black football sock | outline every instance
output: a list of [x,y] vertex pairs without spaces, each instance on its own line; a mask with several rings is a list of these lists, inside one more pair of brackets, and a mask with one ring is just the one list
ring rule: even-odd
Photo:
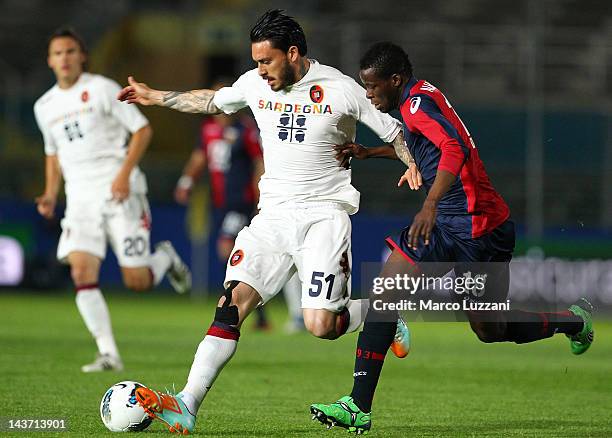
[[260,328],[266,327],[268,325],[267,316],[263,306],[257,306],[256,309],[256,315],[257,317],[256,322],[256,326]]
[[393,341],[396,331],[396,322],[374,322],[366,320],[363,330],[359,335],[357,346],[354,373],[354,384],[351,395],[356,405],[364,412],[370,412],[375,390],[383,367],[385,356],[389,348]]
[[581,318],[568,311],[555,313],[541,312],[529,312],[518,310],[507,311],[507,332],[508,340],[518,343],[526,343],[550,337],[557,333],[563,333],[571,335],[578,333],[583,329],[584,322]]

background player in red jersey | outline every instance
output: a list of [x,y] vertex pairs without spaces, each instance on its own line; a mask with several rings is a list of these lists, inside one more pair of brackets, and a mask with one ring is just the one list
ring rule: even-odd
[[[422,275],[440,276],[453,269],[457,276],[471,272],[487,274],[484,297],[465,297],[466,301],[501,302],[507,299],[509,283],[509,264],[514,249],[515,233],[508,206],[490,183],[474,142],[466,127],[443,94],[434,86],[413,76],[411,63],[403,50],[394,44],[385,42],[373,45],[362,58],[360,64],[360,77],[366,89],[366,96],[378,110],[387,113],[398,108],[403,121],[407,147],[421,173],[427,196],[420,211],[415,216],[411,226],[401,231],[397,237],[388,237],[386,241],[392,252],[383,269],[382,277],[392,277],[398,272],[416,277]],[[352,395],[343,397],[335,403],[311,405],[311,411],[318,420],[329,425],[338,425],[360,434],[371,427],[370,413],[373,396],[382,368],[386,352],[393,341],[397,314],[391,317],[375,311],[371,305],[358,341]],[[481,341],[526,343],[550,337],[556,333],[567,334],[573,354],[581,354],[589,348],[593,339],[590,303],[583,299],[563,313],[538,313],[515,310],[488,312],[466,311],[472,329]],[[357,144],[351,143],[337,147],[338,157],[342,162],[352,156],[359,158],[378,157],[392,158],[395,154],[392,149],[384,146],[368,150]],[[397,185],[407,182],[414,187],[414,174],[409,168]],[[439,262],[431,266],[425,262]]]

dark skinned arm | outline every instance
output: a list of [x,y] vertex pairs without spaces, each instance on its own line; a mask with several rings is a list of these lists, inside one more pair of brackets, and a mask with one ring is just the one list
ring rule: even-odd
[[342,167],[348,168],[349,161],[351,157],[362,160],[372,158],[383,158],[397,160],[399,159],[392,145],[389,144],[375,147],[368,147],[368,148],[356,143],[349,142],[344,144],[333,146],[336,153],[336,157]]
[[336,158],[342,167],[348,169],[350,164],[350,158],[354,157],[361,160],[371,158],[383,158],[396,160],[400,160],[406,164],[408,168],[406,172],[402,178],[407,182],[412,190],[418,190],[422,185],[422,177],[416,166],[416,165],[406,146],[403,134],[399,133],[392,144],[367,148],[359,144],[351,142],[334,146],[336,153]]
[[[448,191],[454,182],[456,178],[454,174],[446,170],[438,169],[435,179],[421,210],[416,214],[408,233],[409,239],[408,243],[411,248],[416,249],[418,244],[419,238],[423,237],[425,245],[429,245],[431,232],[435,224],[437,210],[437,206],[441,199]],[[403,181],[400,178],[400,183]]]

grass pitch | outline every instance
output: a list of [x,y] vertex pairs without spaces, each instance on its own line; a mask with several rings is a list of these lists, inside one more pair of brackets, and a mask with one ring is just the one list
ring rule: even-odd
[[[413,351],[404,361],[389,355],[373,406],[373,437],[440,436],[489,436],[612,437],[612,343],[612,323],[595,319],[596,343],[583,357],[571,356],[566,338],[558,335],[551,339],[529,345],[481,344],[464,323],[412,323]],[[120,380],[136,380],[160,390],[173,385],[182,389],[196,348],[212,319],[214,302],[195,302],[186,297],[167,296],[159,293],[111,295],[107,296],[117,340],[127,369],[123,373],[84,375],[79,367],[93,359],[95,349],[70,294],[40,295],[18,292],[0,294],[1,321],[0,326],[0,418],[66,418],[70,424],[68,433],[11,432],[10,436],[117,436],[104,428],[99,416],[99,402],[106,389]],[[195,435],[215,437],[346,437],[345,429],[325,430],[323,426],[310,420],[309,403],[331,401],[351,391],[355,333],[334,341],[323,341],[306,334],[286,335],[281,332],[285,317],[284,307],[273,302],[268,306],[274,328],[270,333],[253,333],[248,320],[236,355],[219,377],[199,413]],[[156,421],[143,433],[161,436],[168,432]]]

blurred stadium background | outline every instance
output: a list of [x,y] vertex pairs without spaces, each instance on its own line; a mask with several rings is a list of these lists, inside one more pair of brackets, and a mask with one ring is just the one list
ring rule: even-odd
[[[42,190],[44,179],[42,139],[34,121],[32,103],[55,82],[46,64],[46,37],[60,25],[71,24],[84,36],[90,48],[90,70],[110,77],[124,85],[129,74],[160,89],[204,88],[218,76],[236,76],[252,66],[248,33],[255,16],[272,7],[282,7],[299,20],[307,35],[310,56],[356,77],[359,56],[372,42],[389,39],[402,45],[410,55],[418,77],[429,80],[445,92],[472,133],[493,182],[509,204],[519,231],[517,253],[534,260],[526,275],[538,268],[546,271],[547,286],[571,283],[569,294],[588,289],[601,302],[612,303],[611,259],[612,255],[612,8],[607,0],[488,0],[326,1],[184,0],[180,1],[0,0],[0,235],[15,240],[0,240],[0,281],[10,285],[10,273],[16,272],[13,283],[28,289],[70,290],[69,274],[54,261],[60,222],[48,223],[37,215],[33,200]],[[143,108],[154,129],[154,140],[142,164],[148,179],[154,221],[153,241],[170,238],[191,263],[198,292],[219,288],[224,267],[216,262],[208,230],[206,188],[202,185],[188,210],[173,203],[172,191],[186,159],[197,142],[198,115],[187,115],[157,108]],[[407,224],[419,207],[422,197],[394,187],[403,167],[398,163],[371,161],[354,163],[354,184],[362,192],[362,208],[353,219],[355,285],[359,285],[359,263],[380,259],[384,235]],[[114,259],[109,257],[103,268],[102,285],[114,287],[121,283]],[[360,129],[358,140],[371,146],[378,142],[366,129]],[[24,251],[23,279],[19,278],[18,252]],[[569,263],[555,259],[584,261]]]

